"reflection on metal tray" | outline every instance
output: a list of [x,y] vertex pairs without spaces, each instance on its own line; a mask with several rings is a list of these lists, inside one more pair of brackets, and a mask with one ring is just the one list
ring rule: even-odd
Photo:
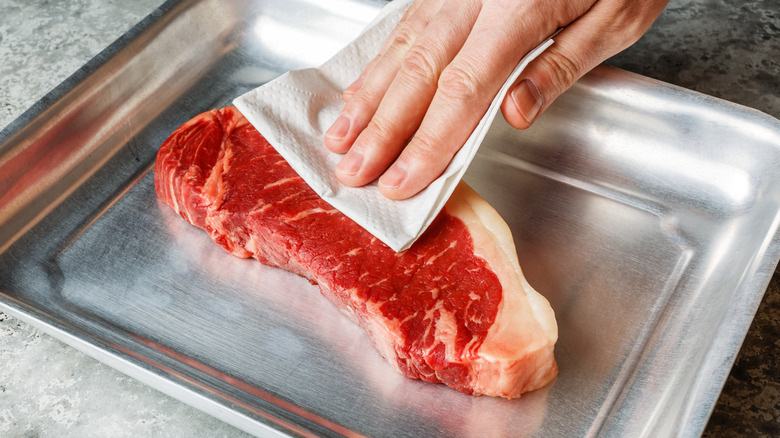
[[157,148],[173,129],[201,111],[229,104],[232,98],[292,68],[318,64],[360,31],[383,3],[362,1],[314,2],[308,0],[224,2],[205,0],[167,3],[0,134],[0,307],[134,377],[245,430],[260,435],[477,436],[695,435],[701,433],[780,254],[778,234],[780,195],[780,123],[764,114],[611,68],[598,68],[560,98],[530,130],[519,133],[497,120],[465,179],[505,217],[514,234],[521,263],[531,283],[550,300],[559,319],[560,337],[556,352],[561,376],[551,385],[515,401],[468,396],[444,387],[406,379],[392,372],[360,331],[303,279],[252,261],[233,258],[155,199],[151,169]]

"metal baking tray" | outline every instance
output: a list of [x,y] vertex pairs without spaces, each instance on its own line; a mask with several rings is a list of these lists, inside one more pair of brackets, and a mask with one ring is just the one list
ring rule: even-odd
[[227,254],[155,199],[152,170],[156,149],[176,127],[201,111],[230,104],[233,98],[293,68],[319,64],[360,31],[384,3],[355,0],[236,1],[194,0],[166,3],[0,133],[0,309],[18,317],[130,375],[257,436],[297,436],[696,436],[702,431],[780,255],[778,234],[780,195],[780,122],[765,114],[613,68],[598,67],[567,92],[527,132],[514,131],[498,120],[465,179],[505,217],[515,235],[520,261],[532,285],[550,300],[559,321],[560,337],[556,351],[561,373],[553,384],[515,400],[468,396],[439,385],[410,380],[395,374],[360,331],[302,278]]

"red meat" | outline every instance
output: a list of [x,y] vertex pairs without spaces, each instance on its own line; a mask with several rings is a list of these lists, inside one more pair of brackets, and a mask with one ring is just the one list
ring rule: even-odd
[[321,199],[233,106],[200,114],[177,129],[161,147],[155,166],[155,183],[158,196],[190,223],[206,230],[217,244],[238,257],[253,257],[261,262],[299,274],[318,284],[323,294],[365,329],[376,347],[395,369],[408,377],[443,383],[467,393],[514,397],[547,384],[558,373],[552,350],[557,337],[557,328],[550,304],[528,285],[521,273],[508,227],[488,204],[463,183],[424,235],[409,249],[398,254]]

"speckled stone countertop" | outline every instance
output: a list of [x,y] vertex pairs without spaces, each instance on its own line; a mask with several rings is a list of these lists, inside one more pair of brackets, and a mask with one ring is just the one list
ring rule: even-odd
[[[0,311],[0,437],[183,436],[236,437],[246,434],[132,379],[16,319]],[[672,0],[660,18],[640,42],[606,63],[747,106],[780,118],[780,9],[777,0],[730,2],[719,0]],[[76,0],[65,2],[42,0],[0,0],[0,128],[5,126],[160,4],[162,0]],[[780,436],[780,272],[776,271],[703,436],[722,437]]]

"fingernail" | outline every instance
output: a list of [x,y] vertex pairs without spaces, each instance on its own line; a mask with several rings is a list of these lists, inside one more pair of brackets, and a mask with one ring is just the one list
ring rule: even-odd
[[347,134],[349,130],[350,126],[350,120],[344,115],[340,115],[330,128],[326,131],[325,136],[335,139],[343,139]]
[[542,106],[542,96],[535,84],[531,79],[524,79],[511,91],[511,97],[517,109],[529,124],[533,122],[537,116]]
[[336,171],[342,174],[349,175],[356,175],[360,169],[363,159],[362,150],[358,147],[353,146],[336,167]]
[[405,180],[408,173],[406,168],[403,163],[397,162],[390,167],[379,180],[378,184],[386,188],[391,189],[397,189],[403,182]]

